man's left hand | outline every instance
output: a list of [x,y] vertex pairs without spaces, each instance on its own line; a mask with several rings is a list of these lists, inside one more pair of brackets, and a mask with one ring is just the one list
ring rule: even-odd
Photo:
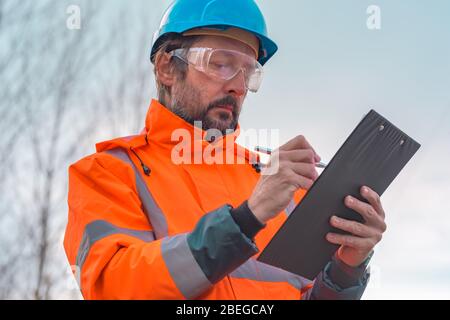
[[343,219],[336,216],[332,217],[330,222],[333,227],[351,233],[347,235],[332,233],[327,233],[327,239],[330,243],[341,245],[336,256],[346,264],[353,267],[361,265],[371,252],[377,243],[381,241],[383,233],[386,231],[385,214],[381,203],[380,196],[370,188],[363,186],[360,191],[362,196],[370,203],[363,202],[353,197],[349,196],[345,197],[345,204],[348,208],[352,209],[361,215],[364,219],[364,223]]

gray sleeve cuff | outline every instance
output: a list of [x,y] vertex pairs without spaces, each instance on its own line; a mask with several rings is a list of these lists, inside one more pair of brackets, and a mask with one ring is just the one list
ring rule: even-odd
[[325,268],[318,276],[316,279],[313,287],[305,299],[318,300],[357,300],[361,299],[366,287],[370,277],[370,272],[365,271],[358,284],[347,288],[343,288],[338,285],[331,280],[329,275],[332,262],[329,262]]
[[337,253],[334,255],[329,268],[329,277],[332,283],[336,284],[341,288],[347,288],[355,286],[360,285],[365,274],[367,266],[373,254],[373,250],[368,257],[361,265],[357,267],[353,267],[349,266],[343,262],[337,257]]

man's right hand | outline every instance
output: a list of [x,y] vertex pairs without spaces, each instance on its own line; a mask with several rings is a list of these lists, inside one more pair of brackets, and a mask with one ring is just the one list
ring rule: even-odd
[[[263,169],[262,174],[248,201],[249,208],[260,222],[265,223],[278,215],[281,211],[285,209],[299,188],[305,189],[309,189],[317,178],[318,174],[315,167],[315,163],[320,161],[320,158],[305,138],[300,135],[289,141],[278,149],[273,152],[267,167]],[[271,175],[264,174],[267,170],[274,171]]]

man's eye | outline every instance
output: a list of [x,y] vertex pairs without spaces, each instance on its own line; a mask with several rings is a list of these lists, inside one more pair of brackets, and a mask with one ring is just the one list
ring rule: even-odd
[[224,68],[226,67],[226,65],[221,63],[212,63],[213,67],[217,69]]

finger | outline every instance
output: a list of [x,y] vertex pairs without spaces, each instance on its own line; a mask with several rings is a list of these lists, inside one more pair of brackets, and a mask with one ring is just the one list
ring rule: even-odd
[[318,178],[318,173],[314,165],[310,163],[293,163],[285,162],[285,165],[289,166],[297,175],[303,176],[310,179],[314,181]]
[[347,232],[359,237],[366,238],[375,237],[377,234],[376,230],[373,229],[365,225],[358,222],[340,218],[336,216],[333,216],[330,220],[331,225],[336,228]]
[[334,244],[341,245],[353,248],[359,250],[369,250],[375,246],[375,244],[372,238],[362,238],[350,235],[344,235],[333,233],[328,233],[326,236],[327,241]]
[[315,154],[313,150],[311,149],[300,149],[302,150],[298,150],[280,151],[279,155],[280,159],[281,160],[285,160],[293,162],[302,162],[311,163],[311,164],[315,163]]
[[313,180],[308,178],[301,175],[296,174],[293,170],[291,170],[291,174],[289,176],[289,183],[295,186],[297,190],[298,189],[301,188],[307,190],[312,186],[314,182]]
[[378,214],[385,218],[385,213],[383,208],[381,202],[380,196],[374,191],[370,188],[366,186],[363,186],[360,191],[362,196],[372,205]]
[[303,135],[299,135],[289,141],[283,145],[278,149],[281,151],[286,151],[300,149],[312,149],[315,155],[315,162],[319,162],[321,158],[320,157],[315,151],[314,149],[306,139]]
[[355,198],[351,196],[347,196],[345,199],[345,205],[349,208],[360,214],[364,219],[366,221],[366,225],[373,226],[377,228],[383,232],[386,230],[386,225],[383,219],[370,204],[366,203]]

